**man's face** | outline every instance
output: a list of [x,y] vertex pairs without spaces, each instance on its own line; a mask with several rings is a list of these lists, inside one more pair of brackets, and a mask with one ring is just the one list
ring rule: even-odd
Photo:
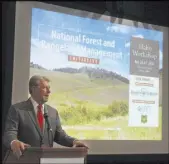
[[35,87],[33,94],[36,99],[37,102],[38,100],[38,103],[42,103],[42,104],[48,101],[48,100],[50,93],[50,87],[49,82],[45,81],[46,80],[42,80],[40,81],[39,82],[39,83],[37,87]]

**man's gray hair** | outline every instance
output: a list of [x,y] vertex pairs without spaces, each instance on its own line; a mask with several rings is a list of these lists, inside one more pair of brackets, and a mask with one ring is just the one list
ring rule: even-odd
[[43,80],[49,82],[51,81],[47,78],[48,77],[38,75],[35,75],[31,77],[29,81],[29,92],[31,95],[32,91],[32,87],[38,86],[40,81]]

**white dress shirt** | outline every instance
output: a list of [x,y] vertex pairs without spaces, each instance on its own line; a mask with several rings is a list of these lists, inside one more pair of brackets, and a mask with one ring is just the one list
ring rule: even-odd
[[[34,108],[34,110],[37,117],[38,105],[39,105],[31,96],[30,99]],[[42,106],[42,112],[44,115],[44,103]]]

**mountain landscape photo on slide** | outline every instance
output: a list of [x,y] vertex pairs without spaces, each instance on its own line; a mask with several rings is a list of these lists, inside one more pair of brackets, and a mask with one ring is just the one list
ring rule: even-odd
[[[116,24],[110,24],[110,22],[106,22],[79,17],[38,9],[33,9],[32,16],[31,56],[30,61],[30,77],[33,75],[40,75],[47,76],[51,81],[51,95],[48,104],[54,107],[58,110],[64,130],[70,135],[82,139],[95,139],[132,140],[161,140],[161,122],[158,128],[134,128],[128,127],[128,113],[129,85],[130,53],[130,38],[134,36],[159,41],[160,67],[159,65],[160,79],[160,107],[159,105],[160,114],[159,118],[161,119],[161,91],[162,85],[161,81],[162,67],[162,34],[156,31],[130,27]],[[51,40],[50,36],[51,28],[56,30],[60,28],[60,32],[70,31],[69,26],[75,30],[81,29],[79,33],[83,34],[85,31],[85,35],[89,36],[91,35],[86,33],[90,30],[95,32],[94,30],[96,26],[101,26],[99,30],[101,38],[104,40],[105,38],[114,39],[117,41],[117,46],[112,51],[123,54],[123,60],[115,60],[108,58],[99,57],[100,63],[98,64],[91,64],[68,61],[68,55],[72,54],[83,57],[89,57],[88,53],[76,48],[78,46],[85,45],[81,43],[74,43],[67,41],[66,42],[71,48],[68,52],[59,50],[54,47],[46,46],[52,44],[65,44],[59,40]],[[38,28],[40,24],[52,25],[43,27],[40,32]],[[66,25],[67,29],[61,26],[64,20],[68,20]],[[59,25],[56,21],[56,19],[60,20]],[[100,48],[104,50],[104,46]],[[103,26],[105,31],[102,31]],[[105,48],[105,51],[110,50]]]

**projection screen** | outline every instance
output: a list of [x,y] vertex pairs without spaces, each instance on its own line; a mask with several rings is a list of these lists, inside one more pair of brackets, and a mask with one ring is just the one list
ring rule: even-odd
[[168,41],[169,35],[168,28],[125,19],[115,18],[90,12],[37,2],[16,2],[15,46],[13,76],[12,104],[28,99],[28,84],[29,78],[33,75],[40,75],[47,76],[51,81],[51,94],[48,104],[54,107],[58,110],[61,120],[63,128],[68,134],[84,141],[89,147],[89,154],[131,154],[168,153],[168,61]]

